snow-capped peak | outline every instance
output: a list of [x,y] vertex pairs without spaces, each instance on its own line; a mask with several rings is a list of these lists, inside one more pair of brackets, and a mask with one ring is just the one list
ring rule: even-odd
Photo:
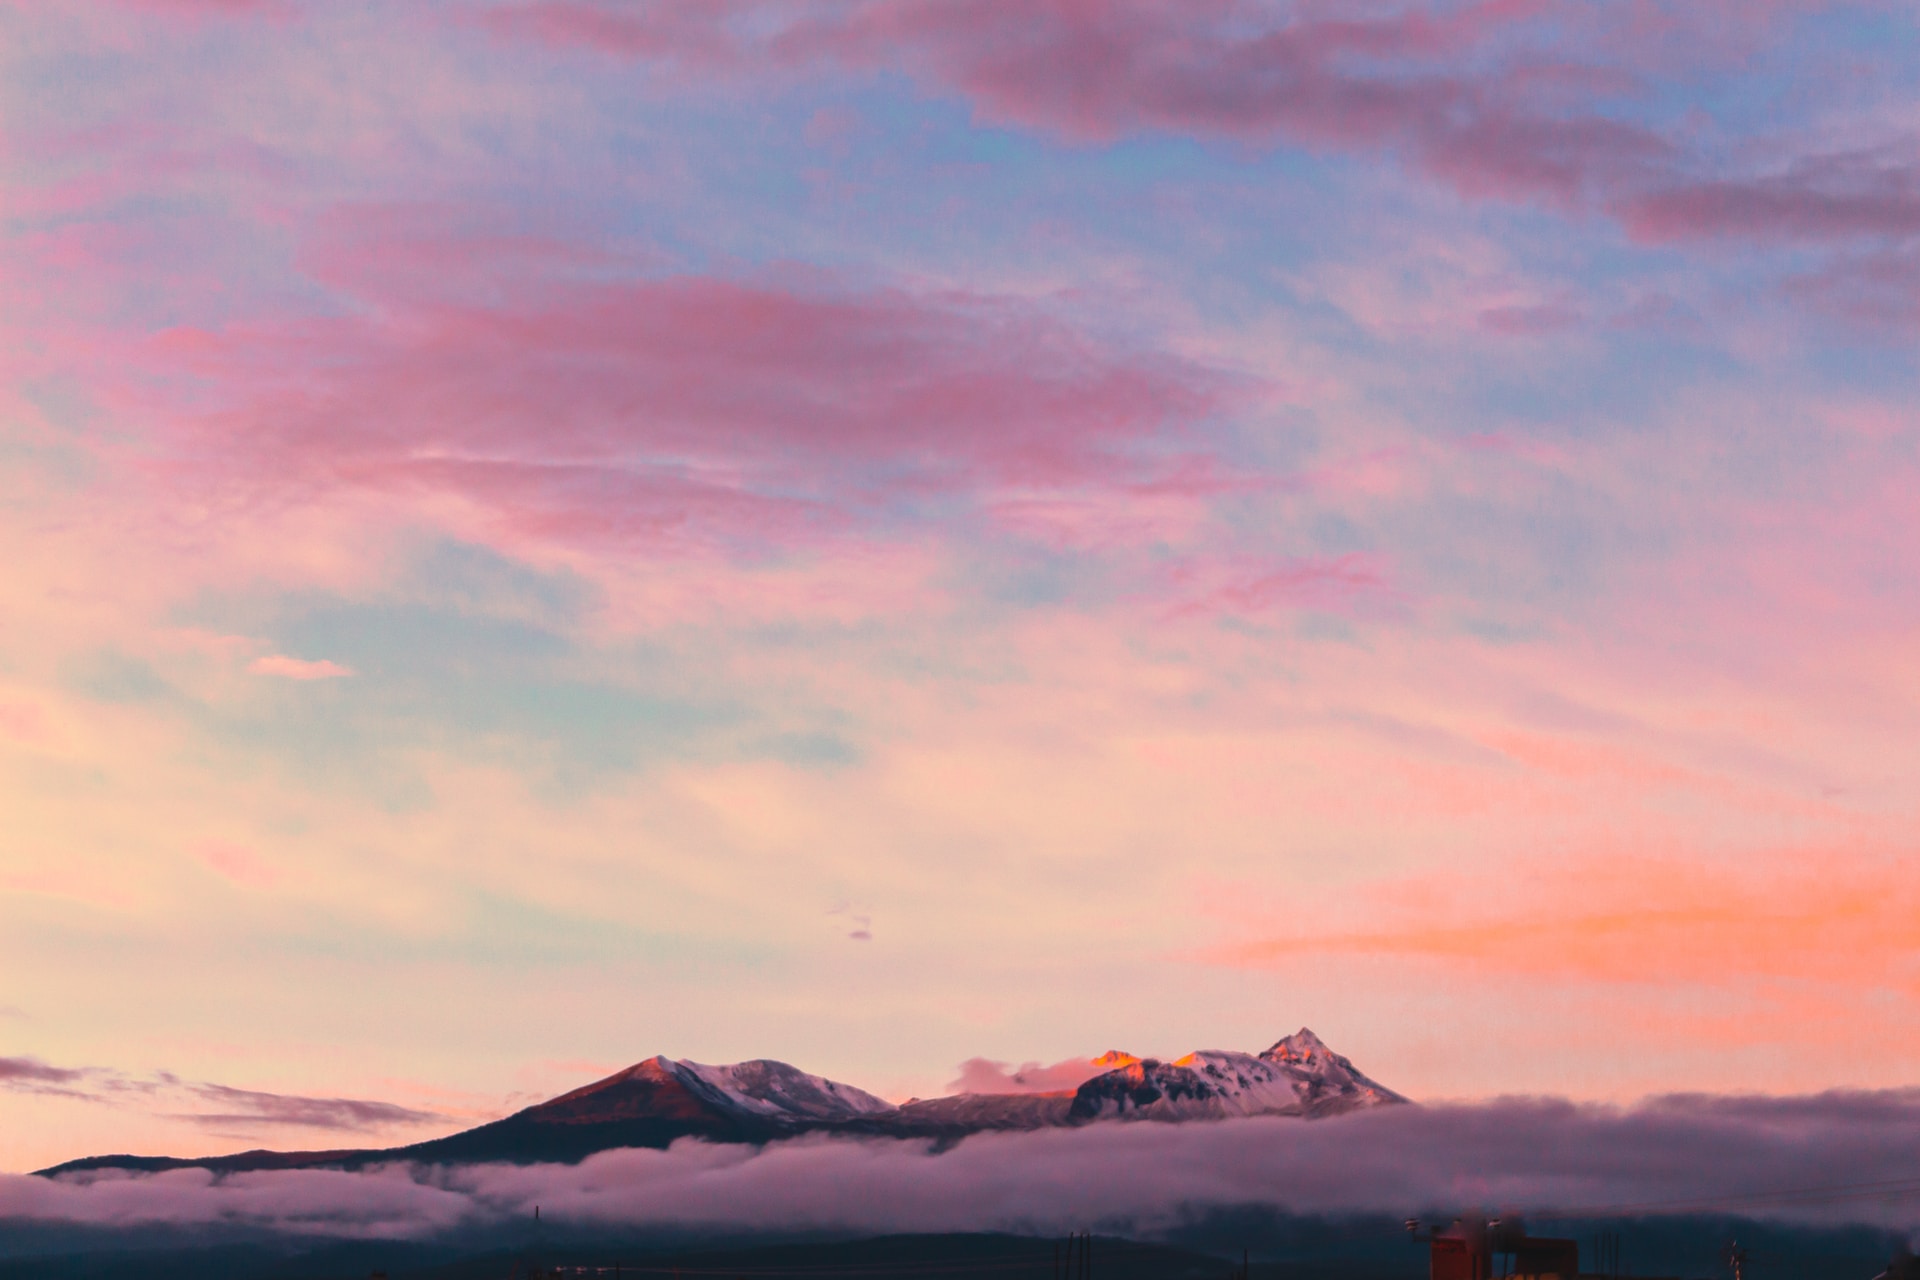
[[1304,1027],[1259,1055],[1223,1050],[1196,1051],[1170,1063],[1115,1054],[1116,1067],[1080,1086],[1070,1113],[1076,1120],[1115,1116],[1174,1120],[1259,1115],[1317,1116],[1406,1100],[1369,1079]]
[[1319,1037],[1308,1028],[1302,1027],[1299,1031],[1278,1041],[1259,1056],[1272,1060],[1286,1062],[1313,1063],[1339,1058]]
[[1323,1113],[1360,1107],[1407,1101],[1404,1097],[1370,1079],[1347,1058],[1335,1052],[1308,1028],[1302,1027],[1299,1031],[1278,1041],[1260,1056],[1284,1070],[1294,1079],[1303,1104],[1308,1110]]
[[834,1121],[887,1114],[896,1110],[893,1104],[849,1085],[808,1073],[775,1060],[757,1060],[727,1065],[711,1065],[682,1060],[667,1064],[687,1087],[710,1103],[733,1113],[778,1120],[801,1121]]

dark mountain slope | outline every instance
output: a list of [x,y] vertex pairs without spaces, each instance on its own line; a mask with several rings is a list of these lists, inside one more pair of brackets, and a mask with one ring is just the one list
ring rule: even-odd
[[354,1169],[393,1161],[429,1164],[577,1162],[603,1150],[664,1147],[687,1136],[722,1143],[759,1144],[812,1131],[854,1136],[931,1138],[943,1146],[983,1131],[1035,1129],[1116,1119],[1187,1121],[1257,1115],[1324,1116],[1358,1108],[1403,1103],[1406,1099],[1375,1083],[1304,1028],[1258,1055],[1206,1050],[1168,1063],[1114,1051],[1088,1065],[1107,1068],[1068,1094],[963,1094],[895,1106],[859,1089],[768,1059],[718,1066],[658,1056],[513,1115],[451,1136],[394,1148],[283,1152],[262,1150],[196,1159],[119,1155],[88,1157],[39,1171],[50,1176],[108,1169],[154,1172],[187,1166],[226,1172],[302,1168]]

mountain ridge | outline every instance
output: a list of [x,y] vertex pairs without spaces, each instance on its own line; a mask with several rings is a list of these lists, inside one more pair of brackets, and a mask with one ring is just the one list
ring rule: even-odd
[[358,1168],[387,1163],[575,1163],[597,1152],[624,1147],[664,1148],[680,1138],[758,1145],[806,1133],[929,1139],[946,1146],[977,1133],[1074,1126],[1113,1121],[1187,1122],[1263,1115],[1313,1119],[1409,1100],[1369,1078],[1305,1027],[1258,1054],[1205,1049],[1168,1062],[1115,1050],[1087,1062],[1103,1069],[1072,1090],[1035,1093],[962,1093],[897,1105],[846,1084],[768,1058],[717,1066],[658,1055],[498,1120],[440,1138],[393,1148],[285,1152],[262,1150],[199,1158],[111,1155],[80,1158],[36,1172],[48,1177],[112,1169],[145,1172],[194,1167],[223,1172],[302,1168]]

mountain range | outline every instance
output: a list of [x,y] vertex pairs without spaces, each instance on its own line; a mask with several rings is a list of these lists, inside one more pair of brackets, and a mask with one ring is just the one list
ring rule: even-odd
[[947,1144],[984,1131],[1062,1127],[1117,1120],[1195,1121],[1262,1115],[1317,1118],[1365,1108],[1405,1103],[1407,1099],[1367,1077],[1304,1027],[1258,1054],[1212,1050],[1166,1061],[1113,1051],[1088,1063],[1099,1071],[1074,1089],[1039,1093],[968,1093],[898,1104],[771,1059],[716,1066],[658,1056],[513,1115],[443,1138],[393,1148],[282,1152],[260,1150],[207,1158],[114,1155],[83,1158],[40,1171],[43,1176],[106,1169],[149,1171],[196,1166],[221,1171],[327,1167],[350,1168],[400,1161],[426,1164],[576,1162],[596,1152],[623,1147],[663,1148],[682,1137],[753,1145],[806,1133],[928,1138]]

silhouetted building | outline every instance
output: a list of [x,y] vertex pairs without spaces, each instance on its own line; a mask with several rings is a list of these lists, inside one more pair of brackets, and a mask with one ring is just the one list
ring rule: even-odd
[[1573,1280],[1581,1274],[1577,1240],[1529,1236],[1518,1219],[1491,1221],[1467,1214],[1443,1231],[1434,1231],[1427,1237],[1430,1248],[1430,1280],[1493,1280],[1497,1277],[1559,1278]]

